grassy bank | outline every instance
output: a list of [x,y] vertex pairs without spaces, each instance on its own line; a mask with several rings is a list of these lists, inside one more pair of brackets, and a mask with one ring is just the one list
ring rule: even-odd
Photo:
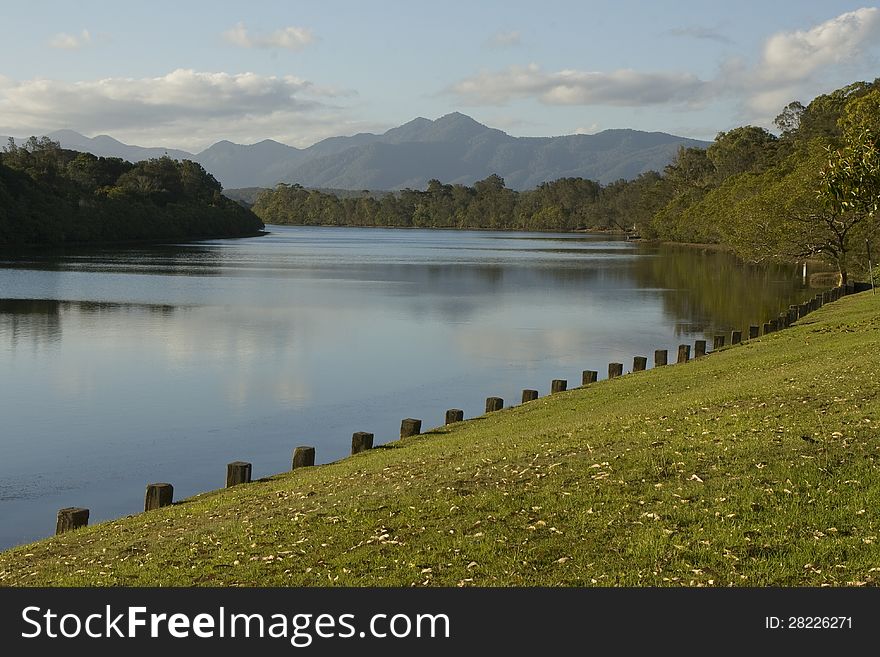
[[880,583],[880,377],[876,372],[880,342],[880,298],[863,293],[829,304],[787,329],[684,365],[651,370],[544,398],[513,409],[442,428],[334,463],[284,474],[245,486],[203,494],[172,507],[97,525],[0,554],[0,585],[716,585],[859,585]]

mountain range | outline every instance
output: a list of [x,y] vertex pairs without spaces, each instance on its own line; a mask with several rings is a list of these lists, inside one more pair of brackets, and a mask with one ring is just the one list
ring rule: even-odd
[[660,170],[671,161],[680,146],[705,148],[709,143],[659,132],[613,129],[590,135],[577,134],[553,137],[513,137],[500,130],[488,127],[457,111],[434,120],[418,118],[381,134],[364,133],[325,139],[303,150],[268,139],[248,146],[223,140],[196,154],[177,149],[133,147],[104,134],[91,139],[69,129],[48,134],[66,148],[134,161],[167,155],[176,159],[190,159],[200,163],[227,188],[272,187],[278,182],[297,183],[307,187],[347,189],[424,189],[431,178],[448,183],[469,184],[498,173],[510,188],[521,190],[563,177],[584,177],[606,184],[618,179],[631,179],[648,170]]

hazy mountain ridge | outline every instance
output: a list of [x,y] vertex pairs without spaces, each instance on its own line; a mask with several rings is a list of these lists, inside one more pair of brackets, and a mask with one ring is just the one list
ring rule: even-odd
[[671,161],[680,146],[705,148],[709,143],[663,133],[621,129],[608,130],[592,135],[570,135],[554,137],[513,137],[500,130],[490,128],[457,111],[434,120],[420,117],[379,135],[369,133],[327,138],[303,150],[268,139],[248,146],[223,140],[196,154],[181,150],[127,145],[105,135],[89,138],[67,129],[49,134],[64,147],[134,161],[167,155],[176,159],[189,159],[199,162],[227,188],[271,187],[279,182],[296,183],[309,187],[348,189],[424,189],[432,177],[447,183],[471,184],[494,173],[504,178],[508,187],[523,190],[563,177],[583,177],[606,184],[620,178],[631,179],[648,170],[661,170]]

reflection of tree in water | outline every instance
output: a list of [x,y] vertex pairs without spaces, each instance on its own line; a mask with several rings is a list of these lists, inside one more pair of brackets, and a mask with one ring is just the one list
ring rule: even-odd
[[98,316],[102,314],[115,314],[129,312],[144,313],[166,317],[171,316],[176,310],[176,306],[166,305],[110,303],[86,301],[61,301],[46,299],[0,299],[0,337],[7,335],[13,346],[22,341],[28,341],[38,346],[60,342],[62,337],[62,325],[66,315],[71,313],[87,316]]
[[14,347],[20,340],[29,340],[37,345],[54,343],[61,340],[61,320],[60,316],[61,302],[52,300],[16,299],[0,299],[0,335],[8,337]]
[[659,247],[645,247],[643,253],[649,256],[632,260],[632,274],[641,285],[667,290],[663,295],[664,310],[679,323],[678,328],[683,332],[700,332],[709,330],[728,331],[761,324],[776,316],[790,305],[799,303],[815,295],[819,291],[805,286],[793,265],[753,265],[742,262],[727,252],[664,245]]

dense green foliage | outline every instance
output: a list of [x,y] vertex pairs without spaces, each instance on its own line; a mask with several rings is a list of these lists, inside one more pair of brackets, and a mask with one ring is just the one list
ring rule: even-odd
[[[0,586],[877,586],[880,557],[880,380],[869,357],[880,345],[880,317],[876,298],[865,292],[827,305],[788,328],[690,362],[630,374],[426,432],[329,464],[295,470],[249,484],[202,494],[169,507],[93,526],[0,553]],[[443,407],[425,421],[428,426],[442,421]]]
[[682,148],[663,172],[648,172],[631,181],[622,180],[606,185],[579,178],[564,178],[521,193],[508,189],[497,174],[469,186],[430,181],[425,191],[407,190],[381,197],[364,192],[358,199],[282,184],[257,196],[254,211],[268,223],[292,224],[553,230],[626,228],[648,237],[683,242],[716,243],[732,247],[740,257],[753,261],[822,258],[837,268],[844,283],[850,271],[866,272],[865,242],[878,240],[878,199],[880,195],[880,80],[870,83],[859,82],[814,99],[808,106],[792,101],[775,120],[781,136],[751,125],[719,133],[709,148]]
[[691,149],[679,153],[677,160],[664,171],[664,180],[673,184],[673,194],[668,204],[655,216],[647,230],[667,240],[717,242],[731,246],[741,257],[751,260],[800,260],[819,256],[837,268],[843,283],[851,270],[863,274],[867,271],[866,243],[878,240],[877,200],[880,195],[880,80],[870,83],[857,83],[816,98],[807,107],[798,102],[790,103],[775,120],[781,134],[779,138],[751,125],[720,134],[706,151]]
[[524,230],[572,230],[580,228],[600,228],[619,227],[648,219],[661,205],[664,198],[659,189],[661,178],[656,172],[647,172],[632,182],[621,181],[605,186],[582,178],[564,178],[524,192],[517,192],[506,187],[501,177],[493,175],[471,186],[443,184],[432,179],[425,191],[407,189],[397,193],[380,196],[365,191],[358,199],[304,188],[299,185],[280,184],[273,190],[267,190],[258,196],[253,209],[266,223],[309,225],[341,225]]
[[222,195],[219,183],[198,164],[186,160],[179,162],[166,157],[133,164],[117,158],[105,158],[63,149],[49,139],[32,137],[24,146],[16,146],[11,140],[0,157],[0,245],[59,245],[75,243],[112,242],[248,235],[257,233],[264,225],[255,215]]

